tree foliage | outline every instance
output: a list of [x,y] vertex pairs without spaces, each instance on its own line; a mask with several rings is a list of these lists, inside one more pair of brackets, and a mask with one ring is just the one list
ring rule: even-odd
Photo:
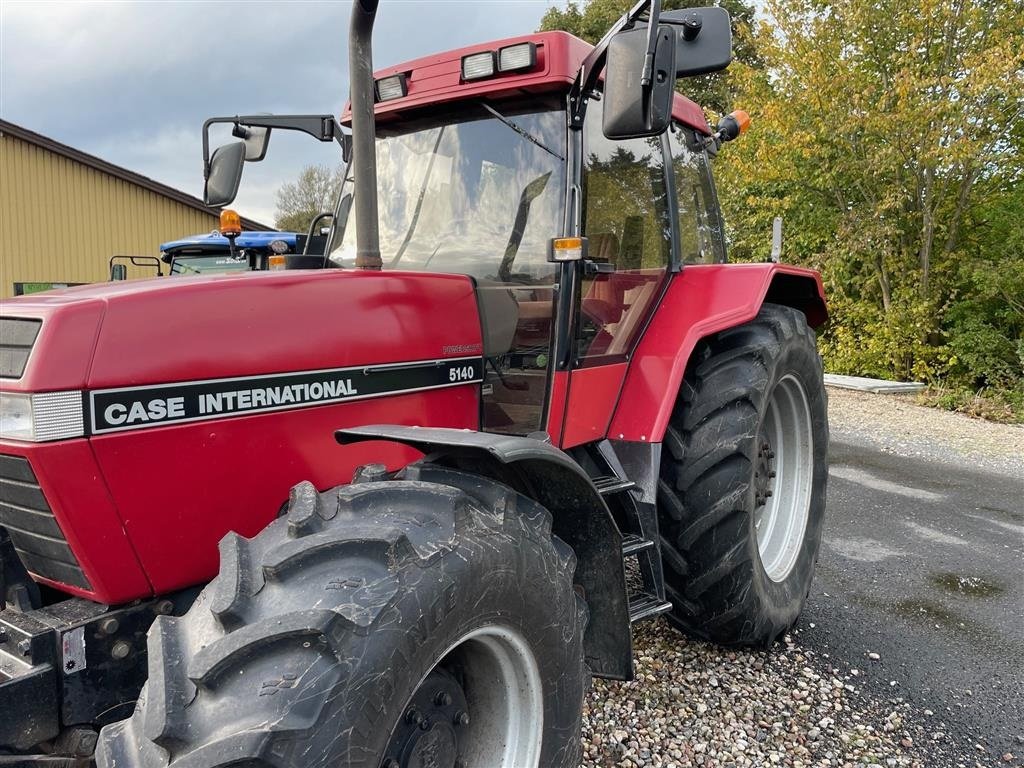
[[275,226],[282,231],[305,233],[314,217],[323,212],[333,210],[334,205],[343,179],[343,169],[340,167],[334,170],[325,165],[311,165],[304,167],[296,181],[283,184],[277,192],[277,202],[275,218]]
[[1019,269],[1024,251],[1007,252],[1001,247],[1024,216],[1023,198],[1013,189],[1024,173],[1020,124],[1024,117],[1024,3],[990,4],[973,0],[768,0],[768,19],[755,34],[766,65],[762,71],[739,67],[735,76],[755,118],[755,131],[724,155],[719,177],[737,254],[747,258],[764,257],[770,218],[783,215],[788,231],[786,258],[823,269],[834,319],[822,340],[827,363],[835,371],[949,382],[970,387],[1017,387],[1023,378],[1017,351],[1022,325],[1021,305],[999,308],[983,296],[1011,295],[1020,290]]

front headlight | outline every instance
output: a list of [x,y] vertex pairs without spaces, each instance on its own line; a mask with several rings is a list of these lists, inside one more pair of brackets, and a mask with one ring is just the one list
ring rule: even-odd
[[26,394],[0,391],[0,438],[7,439],[39,442],[80,437],[84,435],[83,396],[79,391]]
[[0,437],[19,440],[33,440],[33,425],[31,395],[18,393],[0,392]]

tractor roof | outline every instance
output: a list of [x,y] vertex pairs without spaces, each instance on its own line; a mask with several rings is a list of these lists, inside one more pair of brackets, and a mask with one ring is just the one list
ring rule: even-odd
[[[297,235],[292,232],[268,231],[244,231],[236,238],[235,245],[240,248],[267,248],[274,240],[280,240],[294,248]],[[229,240],[216,231],[209,233],[191,236],[177,240],[168,242],[160,245],[160,252],[166,252],[195,247],[204,248],[213,248],[222,247],[228,250],[230,246]]]
[[[447,51],[402,63],[375,72],[374,77],[378,79],[401,73],[406,76],[406,96],[376,103],[375,114],[379,122],[398,118],[402,113],[415,108],[481,97],[496,99],[513,96],[566,90],[575,80],[581,64],[594,46],[566,32],[553,31],[502,39]],[[489,51],[524,42],[533,42],[536,46],[536,65],[527,71],[503,73],[468,82],[462,82],[461,61],[465,55]],[[701,107],[677,93],[673,108],[673,118],[706,134],[711,134]],[[343,124],[351,124],[350,104],[346,104],[341,120]]]

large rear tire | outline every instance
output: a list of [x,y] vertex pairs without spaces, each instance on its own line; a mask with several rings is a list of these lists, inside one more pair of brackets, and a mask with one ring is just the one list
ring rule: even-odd
[[664,442],[658,502],[667,593],[674,606],[668,619],[684,631],[722,644],[769,646],[797,620],[808,593],[820,544],[826,496],[828,428],[823,374],[814,336],[802,312],[766,303],[754,321],[717,335],[699,344],[687,373]]
[[551,535],[551,515],[536,503],[499,484],[468,474],[425,465],[407,468],[399,480],[362,482],[320,494],[307,482],[293,488],[287,514],[251,540],[231,534],[221,542],[221,570],[183,618],[159,617],[149,635],[149,679],[131,718],[103,729],[97,756],[99,768],[267,766],[278,768],[403,768],[420,765],[505,767],[579,765],[581,704],[587,679],[582,646],[587,610],[573,588],[574,556],[569,547]]

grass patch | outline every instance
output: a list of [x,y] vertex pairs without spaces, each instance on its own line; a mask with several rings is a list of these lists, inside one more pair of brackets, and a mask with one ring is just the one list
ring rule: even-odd
[[976,418],[1003,423],[1024,424],[1024,390],[1004,390],[986,389],[974,391],[968,389],[933,386],[920,393],[915,399],[918,404],[939,408],[964,414]]

